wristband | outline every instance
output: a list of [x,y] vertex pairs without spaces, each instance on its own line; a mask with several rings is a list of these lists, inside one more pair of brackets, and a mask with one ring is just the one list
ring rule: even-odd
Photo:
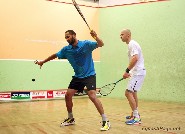
[[127,74],[128,73],[129,73],[130,70],[128,68],[125,70]]

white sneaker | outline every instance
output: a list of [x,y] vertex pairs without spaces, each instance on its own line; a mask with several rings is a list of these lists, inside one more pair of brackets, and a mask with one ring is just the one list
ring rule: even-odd
[[73,117],[72,119],[68,118],[63,121],[65,122],[62,122],[60,126],[62,127],[63,126],[67,126],[76,124],[75,123],[75,119]]
[[79,92],[78,94],[79,96],[83,96],[83,93]]
[[102,124],[102,128],[99,130],[103,131],[106,131],[110,129],[111,125],[109,121],[103,121]]

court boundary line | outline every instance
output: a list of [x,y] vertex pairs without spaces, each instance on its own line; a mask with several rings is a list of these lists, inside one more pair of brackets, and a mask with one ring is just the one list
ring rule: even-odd
[[[36,60],[32,59],[9,59],[3,58],[5,59],[0,59],[0,61],[33,61],[34,62]],[[68,60],[66,59],[62,59],[60,60],[52,60],[48,62],[68,62]],[[101,62],[98,60],[94,60],[94,62]],[[38,60],[39,60],[39,59],[38,58]]]
[[[166,2],[171,0],[155,0],[157,1],[152,1],[140,2],[134,3],[122,4],[118,5],[106,6],[91,6],[89,5],[79,4],[77,5],[87,7],[96,8],[108,8],[113,7],[124,6],[128,6],[141,4],[145,4],[157,2]],[[45,0],[47,1],[59,3],[68,4],[72,4],[72,5],[74,4],[70,2],[66,2],[55,0]]]

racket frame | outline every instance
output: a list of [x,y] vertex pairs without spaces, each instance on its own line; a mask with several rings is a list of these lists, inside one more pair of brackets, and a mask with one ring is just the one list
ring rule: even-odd
[[72,0],[73,4],[80,15],[88,27],[91,32],[91,29],[86,20],[80,9],[78,4],[77,4],[75,0]]
[[[102,96],[106,96],[110,94],[114,89],[117,83],[118,83],[124,79],[122,78],[116,81],[117,82],[107,84],[100,88],[99,92]],[[107,94],[103,94],[101,91],[101,89],[105,87],[110,86],[110,85],[114,85],[112,88]]]

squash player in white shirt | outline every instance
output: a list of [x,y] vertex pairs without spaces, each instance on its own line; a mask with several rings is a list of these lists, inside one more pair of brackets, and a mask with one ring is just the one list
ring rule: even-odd
[[129,79],[126,91],[125,92],[125,96],[126,96],[130,106],[132,110],[131,116],[126,116],[126,120],[127,119],[125,123],[128,125],[139,124],[141,123],[141,119],[138,110],[138,100],[137,93],[141,88],[145,78],[146,72],[144,65],[144,60],[141,48],[139,44],[131,38],[131,31],[128,29],[124,29],[123,31],[122,29],[120,36],[121,40],[127,44],[128,48],[128,52],[129,64],[126,69],[123,75],[124,80],[125,79],[129,78]]

